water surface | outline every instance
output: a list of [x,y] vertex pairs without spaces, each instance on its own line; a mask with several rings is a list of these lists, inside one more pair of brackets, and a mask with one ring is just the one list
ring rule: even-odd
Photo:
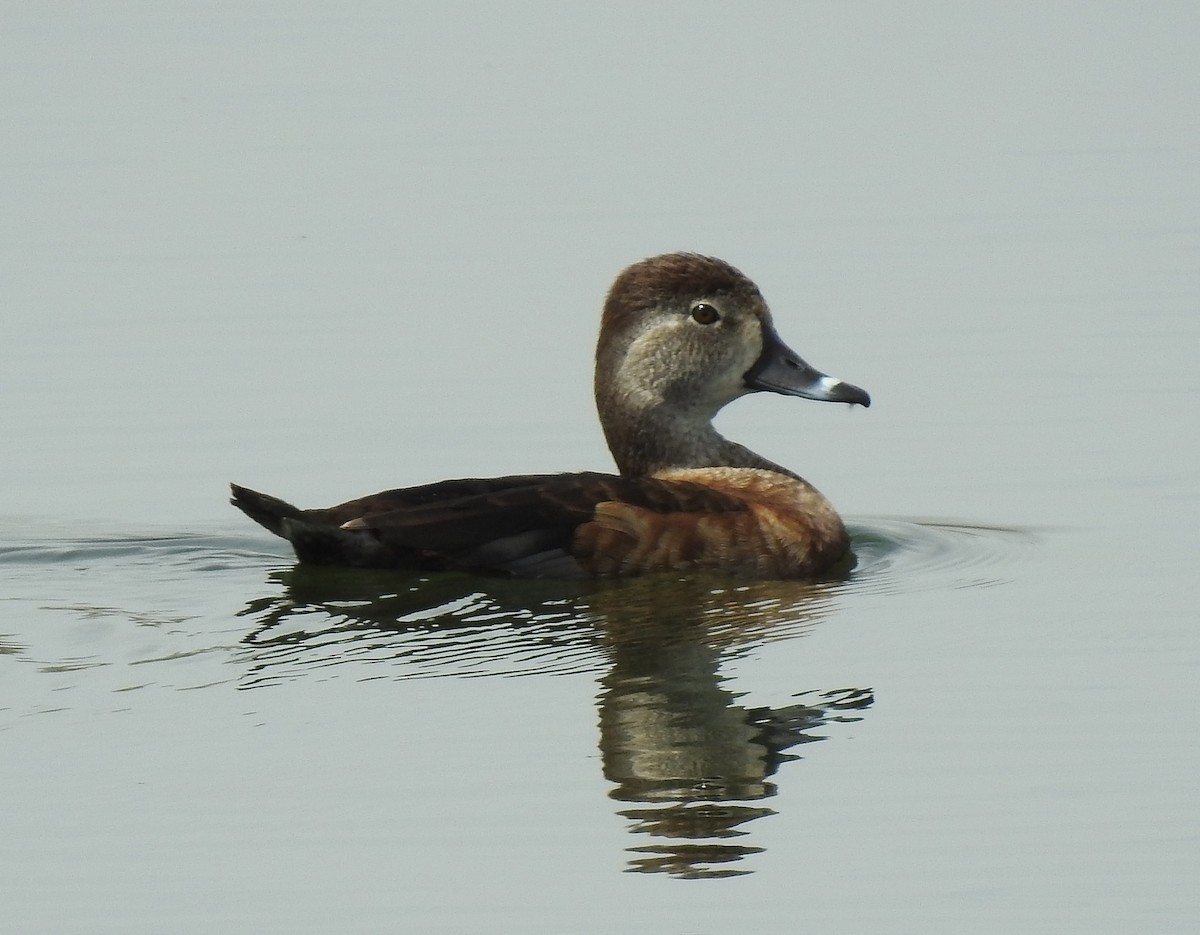
[[[5,180],[0,498],[0,889],[6,924],[15,932],[745,932],[1186,932],[1200,929],[1196,584],[1200,299],[1196,12],[1187,4],[1131,7],[1012,3],[993,9],[934,2],[778,8],[505,7],[292,4],[285,10],[120,5],[7,12],[0,36]],[[754,396],[720,414],[720,430],[813,480],[849,518],[859,565],[845,580],[807,584],[664,578],[599,585],[298,570],[285,549],[225,503],[231,479],[313,506],[445,477],[608,467],[590,399],[591,352],[602,293],[617,270],[643,256],[679,248],[726,256],[761,284],[785,340],[816,365],[873,393],[869,412]]]

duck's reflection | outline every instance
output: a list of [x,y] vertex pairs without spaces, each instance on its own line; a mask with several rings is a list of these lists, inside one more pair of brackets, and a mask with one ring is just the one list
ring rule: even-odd
[[792,583],[649,578],[615,584],[515,583],[457,576],[397,580],[395,576],[298,567],[278,574],[286,594],[254,602],[244,612],[259,624],[244,640],[253,657],[245,685],[250,687],[349,658],[386,663],[408,676],[596,671],[601,673],[599,703],[600,747],[611,798],[627,805],[618,811],[638,837],[627,869],[696,878],[751,872],[736,862],[762,850],[745,842],[750,822],[775,813],[760,803],[777,792],[771,778],[794,746],[824,738],[817,730],[830,722],[852,720],[873,701],[869,690],[808,691],[778,708],[741,706],[720,675],[721,665],[767,641],[798,635],[821,620],[832,595],[827,586]]
[[871,692],[857,689],[806,693],[802,702],[778,708],[740,706],[737,695],[724,687],[718,670],[724,657],[767,637],[762,628],[786,605],[790,629],[813,625],[826,601],[821,590],[798,591],[796,586],[770,583],[728,589],[695,582],[643,581],[625,591],[619,609],[604,609],[604,633],[611,666],[601,680],[600,741],[605,775],[615,786],[609,796],[623,802],[645,804],[619,813],[633,822],[632,831],[649,836],[655,843],[634,847],[630,870],[669,873],[686,877],[727,876],[750,871],[729,865],[761,849],[731,841],[747,834],[746,823],[773,813],[769,808],[751,804],[775,795],[775,785],[768,781],[783,761],[797,758],[784,752],[799,744],[824,739],[813,731],[832,720],[858,720],[853,713],[871,704]]

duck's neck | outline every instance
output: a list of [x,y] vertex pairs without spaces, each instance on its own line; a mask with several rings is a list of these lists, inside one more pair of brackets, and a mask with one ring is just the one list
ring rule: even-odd
[[610,398],[598,400],[601,420],[608,444],[621,474],[628,476],[647,476],[669,470],[710,467],[731,467],[763,469],[794,477],[798,476],[741,445],[726,439],[715,430],[708,414],[684,414],[659,407],[643,407],[623,404]]

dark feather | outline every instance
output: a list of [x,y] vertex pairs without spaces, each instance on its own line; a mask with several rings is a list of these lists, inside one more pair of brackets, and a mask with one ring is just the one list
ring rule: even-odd
[[524,577],[571,577],[585,574],[572,552],[577,527],[592,520],[598,503],[617,501],[664,515],[721,513],[746,510],[744,500],[700,484],[590,473],[452,480],[418,487],[388,491],[325,509],[302,510],[275,498],[234,485],[232,503],[266,528],[291,541],[301,561],[320,564],[421,569],[459,569],[507,574]]

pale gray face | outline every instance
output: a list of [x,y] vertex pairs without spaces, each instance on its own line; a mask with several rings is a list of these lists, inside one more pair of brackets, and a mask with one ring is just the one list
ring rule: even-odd
[[869,396],[860,389],[820,373],[787,347],[776,334],[768,307],[760,298],[714,295],[673,303],[643,312],[627,342],[615,377],[622,396],[642,410],[666,406],[678,417],[710,420],[724,405],[750,392],[767,391],[813,399],[869,405]]
[[750,302],[727,296],[709,296],[643,311],[628,341],[615,377],[623,395],[643,407],[668,406],[679,414],[709,419],[723,406],[750,391],[744,377],[764,353],[764,320],[769,324],[769,312],[761,300]]

